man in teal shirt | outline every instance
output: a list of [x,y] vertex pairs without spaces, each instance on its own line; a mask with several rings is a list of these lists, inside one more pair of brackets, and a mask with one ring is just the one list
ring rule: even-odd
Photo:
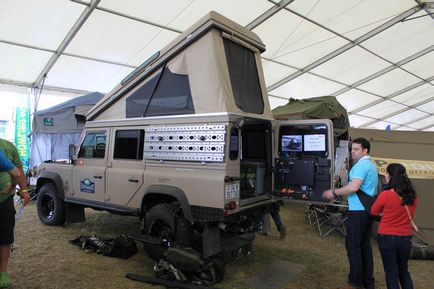
[[346,186],[333,190],[325,190],[322,196],[327,199],[332,200],[340,195],[348,195],[348,206],[349,204],[348,218],[346,222],[346,247],[350,268],[350,272],[348,276],[348,284],[341,288],[358,288],[375,289],[375,280],[373,276],[373,260],[371,242],[372,221],[369,213],[364,209],[371,209],[364,207],[357,193],[366,195],[373,197],[377,194],[378,182],[378,173],[376,168],[369,157],[370,145],[369,141],[363,138],[357,138],[352,141],[351,154],[354,164],[349,173],[350,182]]
[[[3,165],[3,169],[0,172],[0,289],[9,286],[9,277],[7,273],[7,268],[10,252],[11,245],[14,241],[15,212],[13,197],[17,183],[20,188],[20,195],[26,206],[30,199],[27,189],[26,179],[22,168],[22,164],[15,146],[11,143],[0,138],[0,161]],[[11,165],[13,166],[11,170]]]

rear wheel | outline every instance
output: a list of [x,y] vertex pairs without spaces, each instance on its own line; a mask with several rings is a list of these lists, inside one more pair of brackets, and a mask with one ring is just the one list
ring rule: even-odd
[[56,186],[52,183],[49,183],[42,186],[38,193],[37,206],[38,215],[41,222],[46,225],[52,226],[63,225],[65,222],[65,205],[63,200],[59,196]]
[[[145,228],[147,233],[148,234],[161,240],[164,240],[165,246],[169,246],[175,243],[181,246],[191,246],[193,235],[192,228],[189,222],[183,217],[178,208],[171,204],[166,203],[162,203],[154,206],[146,213],[146,221],[147,227]],[[165,247],[156,248],[155,246],[144,243],[148,255],[155,260],[160,260],[163,256]]]

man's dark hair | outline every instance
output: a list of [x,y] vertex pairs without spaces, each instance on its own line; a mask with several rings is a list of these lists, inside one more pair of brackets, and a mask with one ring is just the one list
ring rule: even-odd
[[361,138],[357,138],[353,140],[352,139],[352,143],[360,144],[362,148],[363,149],[367,149],[368,154],[370,151],[370,143],[367,139],[360,137]]

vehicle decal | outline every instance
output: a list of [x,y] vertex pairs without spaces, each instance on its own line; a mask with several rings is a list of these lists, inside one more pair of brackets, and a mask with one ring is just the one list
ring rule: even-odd
[[94,194],[95,192],[95,183],[88,179],[83,179],[85,180],[80,181],[80,190],[81,192],[90,193]]

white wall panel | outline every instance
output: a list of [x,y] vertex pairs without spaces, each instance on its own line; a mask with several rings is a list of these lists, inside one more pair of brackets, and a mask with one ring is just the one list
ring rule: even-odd
[[115,65],[103,63],[66,56],[62,56],[50,72],[45,84],[60,87],[73,88],[90,91],[96,91],[104,93],[109,91],[117,85],[118,85],[123,78],[130,73],[133,69],[123,67]]
[[369,104],[369,103],[380,100],[382,99],[378,97],[355,89],[352,89],[336,97],[339,102],[350,112],[354,110]]
[[313,97],[330,95],[333,92],[343,88],[344,86],[334,82],[326,80],[308,73],[305,73],[299,77],[269,92],[270,94],[275,95],[282,97],[288,98],[292,97],[298,99],[310,98]]
[[392,102],[393,101],[384,101],[376,105],[370,107],[362,111],[358,112],[358,114],[369,117],[377,119],[381,118],[387,115],[398,111],[402,109],[406,108],[406,106]]
[[0,1],[0,39],[54,50],[56,50],[85,8],[85,6],[74,3],[70,1],[48,0],[34,0],[30,1],[24,0],[15,0],[11,1]]
[[28,82],[34,82],[46,64],[53,54],[48,52],[41,51],[0,43],[0,79],[4,79]]
[[421,80],[399,69],[395,69],[359,86],[360,88],[369,92],[383,96],[387,96],[395,92],[407,87],[420,81]]
[[430,117],[420,121],[409,124],[408,126],[418,129],[426,127],[432,125],[434,125],[434,116],[432,116]]
[[433,51],[429,53],[404,65],[403,64],[403,68],[407,70],[412,73],[413,73],[422,78],[426,79],[430,77],[434,76],[434,51]]
[[[414,19],[407,21],[398,23],[374,37],[364,42],[363,45],[367,48],[393,62],[397,62],[422,50],[434,44],[434,30],[433,19],[430,17],[422,17],[420,18]],[[426,12],[423,10],[409,17],[410,18],[426,15]]]
[[244,26],[251,22],[257,17],[274,5],[268,1],[260,0],[249,0],[248,3],[244,0],[202,0],[198,1],[186,0],[170,0],[156,5],[156,2],[139,0],[129,0],[127,6],[124,1],[114,0],[102,0],[99,6],[119,11],[125,14],[133,16],[177,29],[184,30],[201,18],[210,11],[213,10],[235,21]]
[[297,71],[297,70],[284,65],[278,64],[274,62],[263,60],[262,61],[264,74],[266,85],[267,86],[269,86],[277,82],[287,76]]
[[389,66],[390,64],[361,48],[356,46],[340,55],[313,69],[312,71],[320,75],[348,84],[352,84]]
[[355,39],[386,22],[390,18],[397,15],[403,11],[415,6],[414,2],[410,0],[367,0],[363,1],[357,0],[329,0],[325,1],[309,0],[295,1],[288,7],[297,12],[307,16],[319,23],[328,27],[334,31],[352,39]]
[[324,56],[348,43],[348,42],[337,36],[285,10],[282,10],[253,30],[253,31],[259,35],[267,46],[267,50],[264,54],[266,57],[300,68],[305,66]]
[[356,115],[352,114],[354,115],[349,115],[350,126],[353,127],[358,127],[363,125],[373,120],[370,118],[365,117],[358,115]]
[[389,118],[388,118],[383,121],[394,123],[405,123],[410,122],[413,120],[420,119],[418,118],[425,117],[429,117],[429,114],[413,109],[411,109],[404,112]]
[[66,52],[94,58],[129,64],[138,66],[156,52],[162,48],[177,36],[177,33],[165,30],[161,28],[138,22],[99,11],[95,11],[77,34],[66,50]]
[[392,100],[408,105],[413,105],[420,102],[434,97],[434,86],[429,84],[425,84],[409,91],[392,98]]
[[279,98],[271,96],[268,96],[269,100],[271,109],[273,109],[279,106],[282,106],[287,104],[289,100],[286,100]]
[[433,100],[425,104],[418,106],[417,108],[428,113],[433,114],[434,114],[434,98],[432,98]]

